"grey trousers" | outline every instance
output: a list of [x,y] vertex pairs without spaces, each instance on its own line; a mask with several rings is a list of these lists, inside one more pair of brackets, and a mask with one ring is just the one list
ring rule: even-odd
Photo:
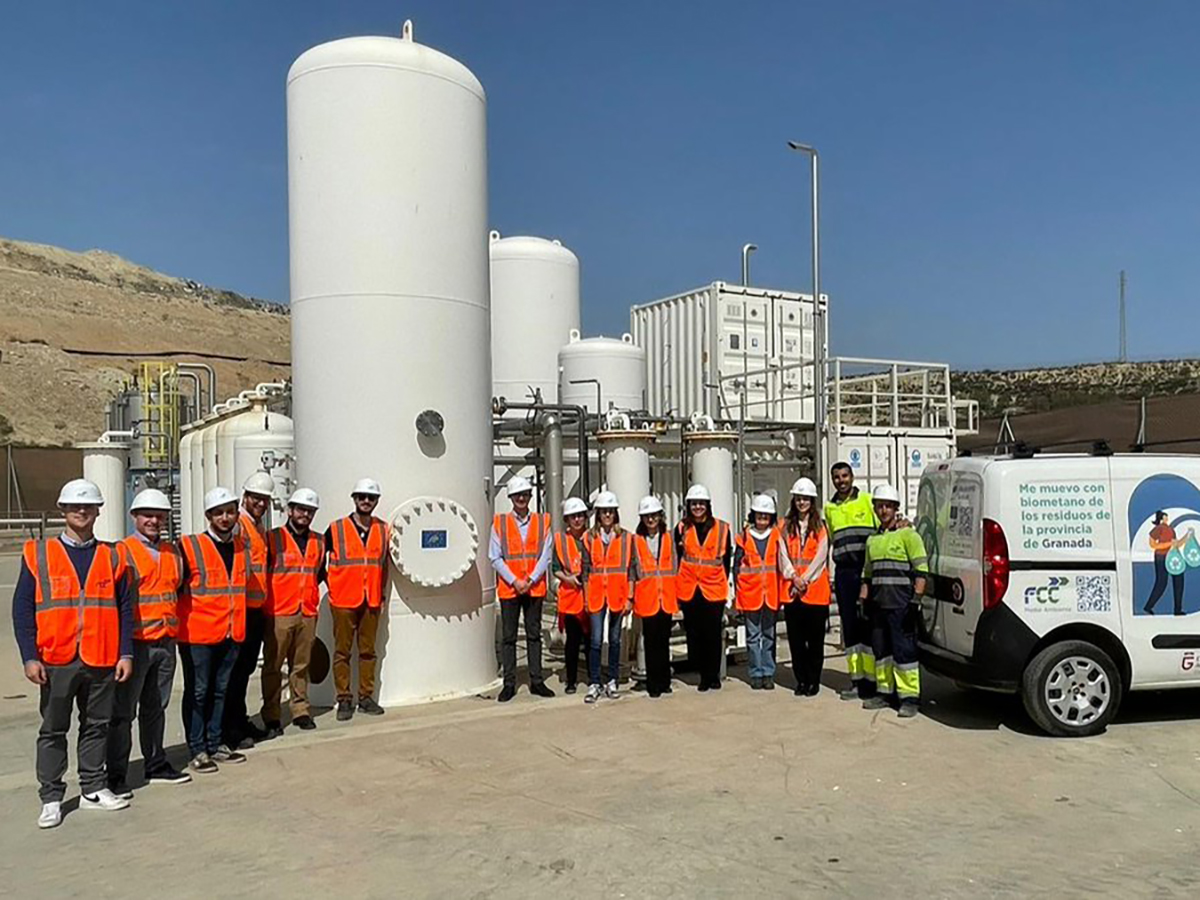
[[109,785],[121,785],[126,781],[132,748],[132,725],[135,715],[138,722],[140,746],[144,762],[144,773],[147,777],[168,765],[164,747],[165,711],[169,703],[176,669],[176,646],[173,638],[164,637],[153,641],[134,640],[133,645],[133,674],[130,680],[117,685],[115,703],[107,741],[107,776]]
[[68,733],[74,708],[78,707],[79,729],[77,744],[78,774],[82,793],[91,794],[106,787],[105,761],[108,730],[114,704],[116,684],[113,667],[98,668],[85,665],[78,658],[70,663],[59,666],[45,665],[48,682],[40,687],[40,705],[42,723],[37,740],[36,771],[40,786],[39,794],[43,802],[62,801],[67,787],[63,779],[68,767]]

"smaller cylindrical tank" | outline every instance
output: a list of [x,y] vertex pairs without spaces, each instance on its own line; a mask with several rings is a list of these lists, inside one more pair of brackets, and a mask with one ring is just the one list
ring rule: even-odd
[[684,431],[684,439],[690,460],[691,484],[702,484],[707,487],[712,497],[712,512],[715,517],[732,523],[735,529],[742,523],[732,522],[735,512],[734,461],[737,439],[736,432],[714,428],[711,419],[702,418]]
[[602,337],[582,338],[577,330],[572,330],[569,342],[558,351],[561,401],[566,404],[583,406],[591,412],[602,413],[610,409],[625,410],[642,410],[645,406],[646,378],[646,352],[633,343],[632,335],[626,334],[619,339]]
[[253,403],[251,410],[229,421],[223,436],[230,438],[232,462],[231,489],[240,495],[242,485],[256,471],[267,471],[275,481],[275,491],[268,520],[272,525],[283,524],[287,499],[297,486],[295,476],[295,456],[293,422],[288,416],[268,410],[264,403]]
[[183,533],[191,533],[193,511],[193,497],[191,485],[191,478],[193,447],[197,433],[194,429],[185,431],[180,438],[179,447],[179,480],[180,522]]
[[104,502],[95,526],[95,535],[99,540],[116,542],[124,538],[127,531],[126,480],[131,444],[122,442],[99,441],[76,444],[83,452],[83,477],[95,483],[100,489]]
[[634,530],[638,523],[637,508],[640,500],[650,492],[650,455],[656,436],[653,430],[633,430],[626,421],[624,429],[599,431],[596,438],[604,450],[605,484],[607,489],[615,493],[619,501],[620,522],[627,529]]

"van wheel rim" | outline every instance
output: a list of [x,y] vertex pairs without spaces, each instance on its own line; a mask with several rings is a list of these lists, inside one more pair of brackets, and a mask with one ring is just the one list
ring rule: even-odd
[[1096,661],[1083,656],[1072,656],[1062,660],[1053,667],[1045,679],[1043,695],[1046,705],[1053,716],[1064,725],[1075,728],[1085,727],[1100,718],[1108,708],[1111,701],[1111,687],[1107,673]]

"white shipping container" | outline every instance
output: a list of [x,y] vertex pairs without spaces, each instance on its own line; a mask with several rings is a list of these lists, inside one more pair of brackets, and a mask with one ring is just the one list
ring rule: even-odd
[[[760,421],[811,422],[814,416],[812,363],[816,339],[812,295],[716,282],[707,286],[631,308],[631,331],[635,341],[647,354],[647,407],[652,414],[687,416],[700,412],[724,420],[738,417],[742,376],[746,382],[746,419]],[[822,294],[822,310],[827,306],[827,297]]]
[[[880,428],[842,426],[831,428],[826,445],[828,464],[843,461],[850,465],[857,486],[871,493],[883,484],[891,484],[898,489],[904,502],[901,510],[907,515],[915,515],[921,475],[930,464],[955,457],[956,441],[953,430],[917,429],[902,431]],[[826,471],[823,499],[832,495],[832,486]]]

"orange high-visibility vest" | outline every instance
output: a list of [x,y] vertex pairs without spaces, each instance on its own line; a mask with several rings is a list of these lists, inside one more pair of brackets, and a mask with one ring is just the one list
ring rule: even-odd
[[614,532],[606,546],[599,533],[589,532],[584,539],[590,558],[590,564],[586,592],[587,609],[590,614],[600,612],[607,606],[612,613],[625,611],[629,597],[629,584],[628,571],[630,563],[632,543],[629,532],[623,530]]
[[777,528],[772,528],[768,534],[765,554],[760,556],[757,544],[747,528],[737,536],[737,543],[743,554],[738,568],[736,580],[735,605],[739,611],[758,611],[765,603],[772,611],[779,608],[779,584],[778,565],[780,536]]
[[235,533],[232,572],[228,571],[212,537],[206,533],[181,537],[180,547],[188,569],[188,577],[181,590],[178,603],[179,642],[210,646],[229,638],[237,642],[245,640],[247,574],[250,567],[249,543]]
[[[821,536],[826,533],[824,527],[816,534],[810,533],[806,535],[803,548],[800,544],[799,534],[788,534],[785,523],[781,523],[780,532],[785,540],[788,554],[797,573],[802,575],[807,568],[813,564]],[[802,603],[823,606],[829,606],[831,602],[831,587],[828,560],[819,578],[809,583],[807,590],[800,599]],[[779,591],[780,602],[785,604],[793,601],[794,584],[781,575]]]
[[99,541],[84,584],[80,585],[77,573],[61,541],[55,538],[25,542],[23,555],[24,561],[36,584],[36,618],[37,648],[40,660],[48,665],[64,665],[79,657],[87,666],[112,667],[118,662],[120,627],[115,585],[126,569],[120,555],[112,544]]
[[[531,515],[525,538],[522,542],[515,514],[509,513],[494,516],[493,526],[500,540],[502,557],[515,578],[528,578],[532,573],[541,555],[545,537],[550,532],[550,515],[545,513]],[[515,599],[519,594],[502,578],[497,578],[497,595],[502,599]],[[546,597],[547,583],[544,575],[530,587],[529,595],[533,597]]]
[[178,632],[177,601],[182,572],[178,550],[168,541],[161,541],[157,547],[159,555],[157,561],[138,535],[129,535],[119,545],[136,587],[136,602],[134,640],[153,641],[165,637],[175,638]]
[[709,531],[703,544],[698,541],[694,525],[690,522],[682,523],[680,527],[684,529],[684,551],[676,579],[676,593],[681,603],[691,601],[698,586],[707,601],[724,603],[728,597],[728,578],[724,569],[722,558],[728,542],[729,526],[722,520],[716,519]]
[[317,616],[320,600],[318,574],[324,554],[324,537],[310,531],[303,553],[286,525],[270,530],[267,537],[269,549],[266,615],[287,616],[301,613],[308,618]]
[[634,614],[640,617],[648,617],[663,612],[674,614],[679,612],[676,590],[675,556],[672,535],[664,531],[660,535],[660,545],[658,559],[652,553],[647,538],[639,534],[634,536],[634,546],[638,564],[638,578],[634,586]]
[[267,551],[266,534],[248,512],[242,511],[239,518],[243,537],[249,545],[251,565],[247,577],[247,607],[251,609],[260,609],[265,605],[267,589]]
[[[557,558],[563,570],[578,578],[582,573],[582,546],[580,540],[569,534],[557,533],[554,537]],[[558,585],[558,613],[565,615],[578,615],[584,612],[584,587],[576,587],[560,581]]]
[[355,609],[365,601],[370,608],[379,608],[382,602],[384,585],[386,577],[387,531],[383,521],[373,516],[365,546],[353,519],[348,516],[333,523],[331,530],[332,543],[327,568],[327,581],[329,601],[332,606],[347,609]]

